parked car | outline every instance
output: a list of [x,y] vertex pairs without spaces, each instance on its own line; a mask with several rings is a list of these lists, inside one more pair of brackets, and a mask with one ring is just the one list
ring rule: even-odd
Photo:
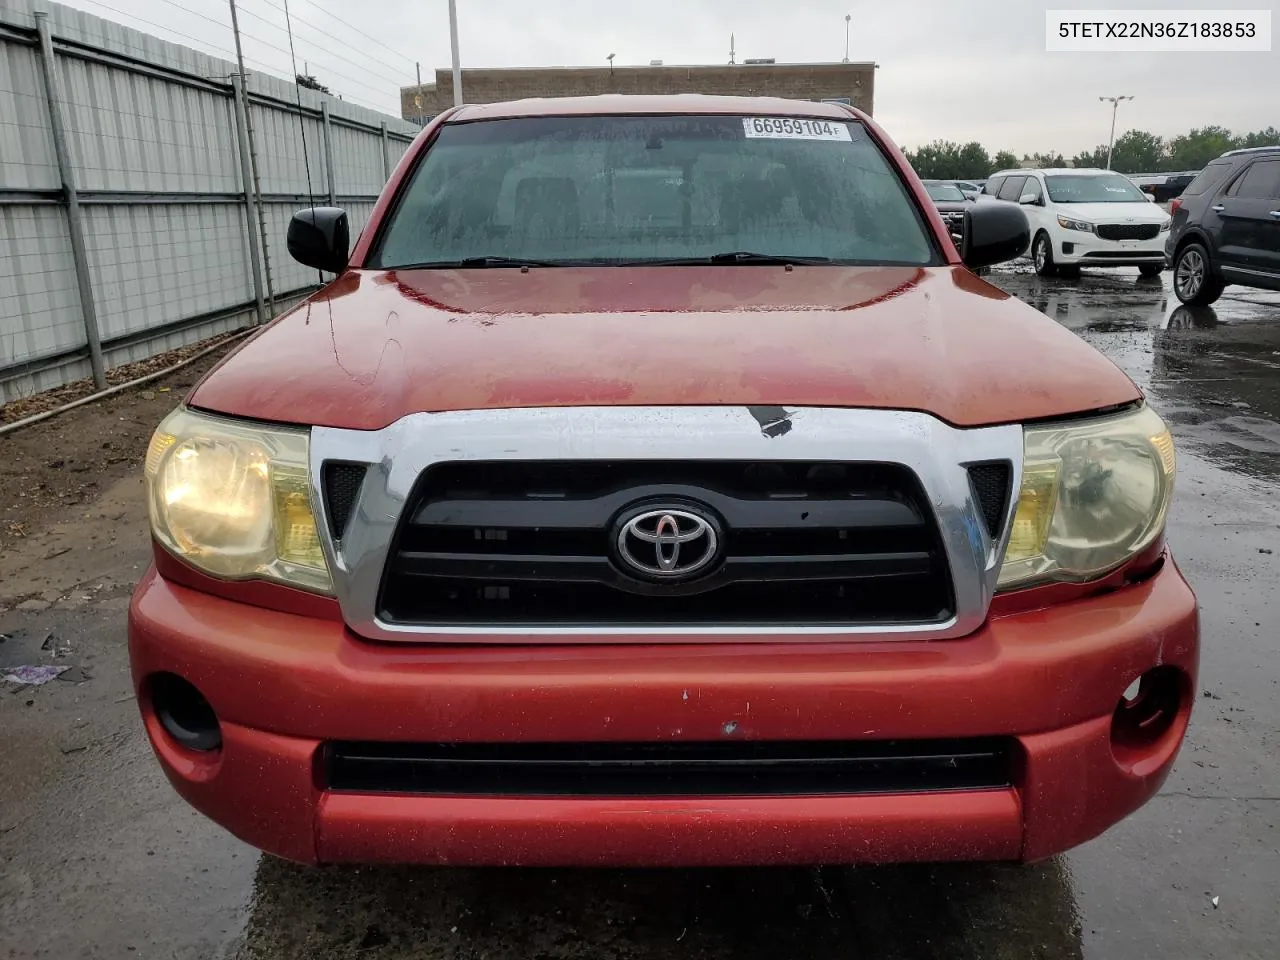
[[1155,277],[1165,268],[1163,233],[1169,229],[1170,217],[1123,175],[1101,169],[1072,168],[1036,170],[1032,169],[1000,171],[987,180],[982,194],[1022,206],[1028,215],[1032,236],[1030,252],[1037,274],[1048,277],[1059,273],[1077,276],[1081,266],[1137,266],[1143,277]]
[[1228,283],[1280,291],[1280,145],[1267,147],[1230,151],[1208,165],[1172,204],[1172,227],[1165,244],[1169,264],[1173,269],[1175,294],[1184,304],[1205,305],[1217,301]]
[[1154,198],[1154,190],[1156,186],[1165,183],[1169,175],[1163,174],[1126,174],[1127,178],[1145,194]]
[[937,180],[922,180],[929,197],[950,231],[954,241],[959,245],[962,240],[965,215],[973,201],[968,200],[956,182]]
[[1151,192],[1155,200],[1162,203],[1169,202],[1181,195],[1197,175],[1197,171],[1169,174],[1163,183],[1155,184]]
[[972,203],[960,251],[932,215],[924,188],[878,125],[852,107],[787,99],[674,96],[527,100],[451,108],[430,123],[396,166],[352,248],[347,214],[327,206],[295,213],[287,235],[293,258],[336,279],[227,356],[157,429],[144,461],[155,556],[132,598],[128,636],[137,703],[160,766],[186,800],[247,842],[292,861],[531,865],[828,863],[907,860],[1039,860],[1095,836],[1157,794],[1179,749],[1196,696],[1198,631],[1195,599],[1164,544],[1175,457],[1167,428],[1126,374],[1068,330],[969,272],[1027,248],[1028,220],[1017,204]]
[[959,188],[965,197],[972,200],[977,198],[976,197],[981,190],[982,181],[977,182],[962,180],[949,181]]
[[1162,203],[1168,202],[1180,195],[1185,188],[1195,177],[1196,171],[1189,172],[1137,175],[1130,175],[1129,179],[1144,193],[1150,196],[1154,201]]

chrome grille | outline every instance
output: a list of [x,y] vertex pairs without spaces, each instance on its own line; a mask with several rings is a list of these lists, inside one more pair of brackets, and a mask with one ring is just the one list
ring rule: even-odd
[[[868,639],[944,639],[966,635],[984,623],[998,573],[1011,504],[996,536],[970,474],[970,465],[1008,463],[1008,489],[1017,490],[1021,475],[1022,429],[1016,425],[960,429],[922,412],[864,409],[722,406],[616,406],[496,409],[408,415],[380,430],[312,429],[311,470],[321,536],[344,621],[355,634],[380,641],[477,643],[774,642],[786,635],[830,642],[864,635]],[[907,550],[907,540],[889,544],[889,552],[927,556],[897,558],[912,564],[927,558],[928,569],[907,570],[907,576],[938,576],[939,564],[945,565],[950,615],[939,621],[923,602],[909,621],[876,610],[853,607],[849,616],[743,618],[635,615],[613,622],[458,616],[448,619],[416,617],[412,600],[386,593],[384,580],[401,559],[434,564],[441,558],[400,557],[401,552],[459,553],[463,550],[419,549],[400,534],[424,519],[421,481],[440,467],[463,471],[524,470],[516,464],[576,463],[619,470],[626,489],[653,483],[696,488],[715,513],[745,493],[713,473],[727,465],[776,464],[784,472],[835,463],[889,477],[913,477],[919,488],[887,499],[895,511],[909,503],[925,525],[914,532],[937,540]],[[340,538],[336,536],[322,479],[330,462],[368,467]],[[490,551],[518,544],[519,525],[490,521],[485,525],[457,526]],[[511,598],[510,585],[489,581],[478,584],[488,595],[476,600],[496,606]],[[677,464],[699,475],[643,477],[653,463]],[[593,504],[618,492],[606,484],[585,499]],[[844,529],[873,526],[860,517],[844,516]],[[642,591],[618,591],[625,604],[646,599]],[[545,499],[559,511],[581,495]],[[874,603],[907,602],[887,592],[869,599]],[[766,498],[769,509],[790,509],[785,498]],[[846,475],[849,490],[875,490]],[[768,535],[779,544],[791,535],[776,530]],[[786,555],[780,548],[769,554],[757,544],[758,556]],[[487,494],[483,505],[487,511],[499,499]],[[460,491],[475,480],[458,475]],[[737,535],[733,515],[721,519]],[[822,491],[800,487],[806,497]],[[790,481],[769,489],[785,491]],[[689,584],[692,593],[706,584]]]

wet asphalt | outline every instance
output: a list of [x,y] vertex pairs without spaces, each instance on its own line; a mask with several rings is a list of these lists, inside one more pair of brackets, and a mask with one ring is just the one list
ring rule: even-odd
[[[1273,958],[1280,955],[1280,623],[1273,598],[1280,570],[1280,295],[1232,287],[1213,309],[1181,309],[1163,280],[1143,281],[1132,271],[1086,271],[1082,279],[1045,281],[1017,265],[992,274],[993,281],[1097,346],[1136,380],[1171,424],[1179,443],[1179,478],[1168,534],[1178,561],[1200,598],[1203,630],[1201,688],[1186,745],[1162,794],[1123,823],[1068,855],[1036,866],[976,865],[710,871],[595,871],[303,868],[261,856],[188,809],[163,780],[141,732],[129,684],[123,624],[128,592],[148,559],[144,512],[137,478],[116,483],[92,508],[0,560],[0,666],[34,662],[70,668],[45,686],[0,688],[0,958],[216,958],[220,960],[471,958],[546,960],[577,958],[973,958]],[[34,596],[22,609],[6,609],[5,597]],[[95,549],[58,552],[92,538]]]

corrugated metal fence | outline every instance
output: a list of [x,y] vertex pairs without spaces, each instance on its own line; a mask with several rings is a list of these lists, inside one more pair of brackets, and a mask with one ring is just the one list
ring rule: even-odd
[[289,259],[283,242],[289,216],[311,200],[346,207],[354,236],[361,229],[386,178],[420,127],[307,89],[300,90],[286,81],[250,72],[242,99],[235,65],[66,7],[26,0],[0,0],[0,403],[89,376],[95,329],[107,369],[258,321],[254,260],[258,259],[266,318],[314,290],[318,275]]

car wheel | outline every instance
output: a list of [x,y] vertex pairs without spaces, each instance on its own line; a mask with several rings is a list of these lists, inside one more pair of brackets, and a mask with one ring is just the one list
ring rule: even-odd
[[1036,237],[1032,246],[1032,257],[1037,275],[1044,277],[1050,277],[1056,275],[1057,269],[1054,263],[1052,249],[1052,244],[1047,233],[1041,232]]
[[1148,265],[1140,265],[1139,270],[1140,276],[1144,278],[1152,278],[1157,277],[1162,273],[1164,268],[1162,264],[1152,264]]
[[1174,265],[1174,293],[1182,303],[1197,306],[1203,306],[1211,304],[1221,296],[1225,285],[1222,281],[1213,275],[1207,250],[1204,246],[1198,243],[1190,243],[1179,252]]

